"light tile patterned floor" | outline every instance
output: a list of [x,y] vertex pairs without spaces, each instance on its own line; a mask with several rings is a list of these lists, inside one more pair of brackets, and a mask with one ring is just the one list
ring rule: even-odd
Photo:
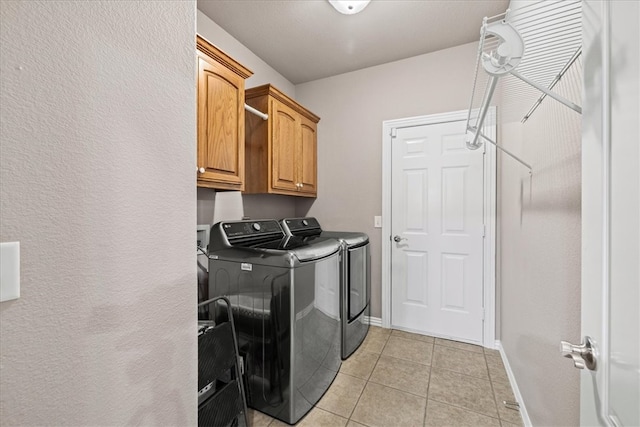
[[[371,327],[369,334],[359,349],[347,360],[343,362],[339,373],[329,389],[317,405],[296,425],[306,427],[379,427],[483,426],[510,427],[523,425],[519,412],[505,407],[502,403],[505,399],[515,401],[499,352],[478,346],[394,330]],[[249,410],[250,427],[276,427],[288,425],[259,412]]]

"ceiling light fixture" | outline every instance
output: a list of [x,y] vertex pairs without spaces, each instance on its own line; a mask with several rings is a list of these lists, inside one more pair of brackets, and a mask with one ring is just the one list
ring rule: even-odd
[[370,0],[328,0],[331,5],[339,12],[343,14],[349,15],[359,13],[369,4]]

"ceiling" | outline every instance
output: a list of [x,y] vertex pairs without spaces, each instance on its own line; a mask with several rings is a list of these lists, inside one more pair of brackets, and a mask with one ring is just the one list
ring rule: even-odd
[[478,40],[483,17],[496,15],[505,11],[510,0],[373,0],[361,13],[354,15],[339,14],[326,0],[198,0],[196,7],[291,82],[297,84],[456,46]]

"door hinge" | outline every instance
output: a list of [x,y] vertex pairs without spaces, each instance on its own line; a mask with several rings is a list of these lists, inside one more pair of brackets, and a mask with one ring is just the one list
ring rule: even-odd
[[397,135],[397,128],[391,128],[390,136],[393,138],[395,138]]

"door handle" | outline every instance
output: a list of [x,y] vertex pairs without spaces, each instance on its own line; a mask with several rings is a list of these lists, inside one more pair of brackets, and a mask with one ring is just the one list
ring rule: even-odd
[[393,237],[394,242],[398,243],[402,241],[403,240],[409,240],[406,238],[402,238],[398,235],[397,235]]
[[583,342],[579,345],[575,345],[565,341],[561,341],[561,353],[564,357],[573,358],[574,366],[579,369],[584,369],[585,367],[590,370],[595,370],[597,365],[596,360],[595,347],[593,341],[589,336],[585,336]]

